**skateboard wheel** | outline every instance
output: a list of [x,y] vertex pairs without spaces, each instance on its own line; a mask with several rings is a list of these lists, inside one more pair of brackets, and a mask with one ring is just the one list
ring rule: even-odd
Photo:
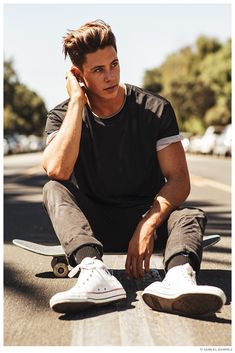
[[53,271],[53,272],[56,277],[67,277],[69,270],[68,271],[68,266],[64,263],[58,263],[54,266]]
[[66,259],[60,258],[53,258],[51,262],[51,264],[55,277],[59,277],[62,278],[67,277],[69,271],[68,266]]

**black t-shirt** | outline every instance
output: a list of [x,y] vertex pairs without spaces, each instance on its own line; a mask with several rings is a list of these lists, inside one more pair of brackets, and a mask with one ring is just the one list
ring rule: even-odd
[[[132,85],[126,84],[126,100],[121,110],[114,116],[103,119],[94,115],[87,105],[84,109],[79,155],[74,167],[74,173],[78,186],[83,193],[95,201],[119,207],[129,207],[141,205],[151,205],[154,198],[164,184],[165,180],[158,163],[156,150],[170,143],[180,140],[179,130],[174,112],[169,102],[162,97],[151,93]],[[49,135],[59,130],[66,113],[69,100],[67,100],[57,106],[49,112],[45,132]]]

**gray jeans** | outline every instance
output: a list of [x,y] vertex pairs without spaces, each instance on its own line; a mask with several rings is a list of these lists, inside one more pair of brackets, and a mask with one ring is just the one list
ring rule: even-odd
[[[127,252],[129,242],[139,221],[148,210],[150,206],[144,205],[128,208],[119,208],[108,205],[101,204],[90,199],[83,195],[75,185],[67,181],[60,182],[51,180],[43,187],[43,199],[44,205],[50,218],[56,234],[72,266],[73,264],[73,258],[72,254],[81,247],[85,245],[92,245],[97,247],[103,255],[103,247],[106,252]],[[202,255],[202,238],[204,233],[206,222],[206,216],[202,210],[194,208],[181,208],[172,212],[166,221],[156,230],[155,245],[155,250],[164,250],[164,264],[166,266],[172,257],[183,252],[192,253],[197,260],[197,268],[199,271]]]

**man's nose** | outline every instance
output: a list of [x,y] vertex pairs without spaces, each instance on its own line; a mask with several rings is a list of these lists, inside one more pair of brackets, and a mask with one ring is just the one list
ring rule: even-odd
[[105,82],[109,82],[113,77],[111,70],[107,70],[105,73],[105,74],[104,78]]

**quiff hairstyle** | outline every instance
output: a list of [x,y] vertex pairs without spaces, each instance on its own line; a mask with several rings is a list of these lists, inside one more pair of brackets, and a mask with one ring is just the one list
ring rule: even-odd
[[95,52],[99,49],[102,49],[108,46],[112,46],[117,53],[116,40],[111,28],[108,24],[101,20],[94,20],[96,21],[89,22],[83,25],[79,28],[75,30],[69,30],[63,38],[63,50],[66,58],[68,54],[73,64],[82,70],[82,66],[86,59],[86,54]]

